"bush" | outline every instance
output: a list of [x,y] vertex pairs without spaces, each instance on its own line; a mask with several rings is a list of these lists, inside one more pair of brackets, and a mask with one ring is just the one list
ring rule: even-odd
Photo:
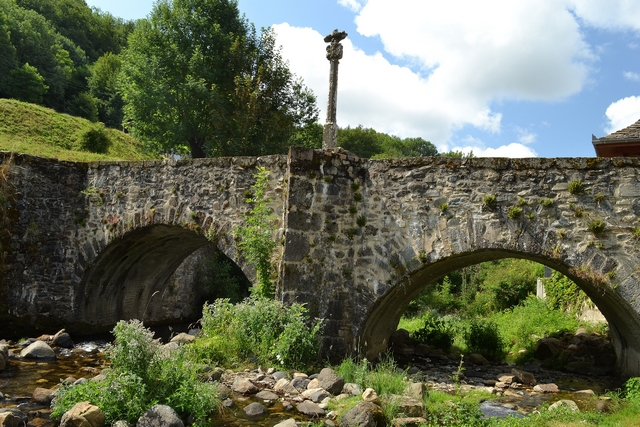
[[637,400],[640,399],[640,377],[632,377],[627,380],[624,386],[624,397],[628,399],[633,399]]
[[227,366],[235,365],[255,359],[262,364],[271,364],[276,363],[286,368],[298,369],[314,364],[318,360],[319,342],[322,325],[320,320],[311,321],[306,314],[307,310],[303,305],[297,304],[286,306],[280,302],[259,297],[253,297],[233,306],[227,299],[218,299],[212,305],[204,305],[202,323],[204,340],[194,349],[201,358],[219,362]]
[[411,338],[421,343],[427,344],[443,350],[448,351],[453,343],[455,335],[455,329],[451,323],[444,319],[436,316],[432,313],[428,313],[423,316],[423,325],[411,334]]
[[80,143],[82,150],[100,154],[105,154],[108,152],[111,142],[104,128],[100,126],[95,126],[82,133]]
[[107,425],[118,420],[126,420],[131,423],[135,423],[139,416],[156,403],[169,405],[183,417],[192,416],[196,425],[206,425],[206,416],[218,407],[216,385],[212,383],[203,383],[198,378],[199,369],[188,358],[186,353],[182,348],[167,355],[162,355],[152,333],[137,320],[126,322],[120,320],[113,331],[116,343],[107,350],[107,357],[111,363],[110,368],[105,370],[106,378],[103,382],[89,381],[76,386],[63,386],[58,390],[54,400],[52,417],[59,418],[79,401],[88,401],[97,406],[104,412]]
[[481,320],[477,321],[472,321],[467,331],[465,331],[463,338],[468,351],[472,353],[479,353],[487,357],[498,360],[504,356],[505,352],[505,343],[499,332],[498,327],[494,322]]

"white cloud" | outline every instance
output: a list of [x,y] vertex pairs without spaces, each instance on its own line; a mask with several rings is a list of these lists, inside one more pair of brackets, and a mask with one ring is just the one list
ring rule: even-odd
[[[558,101],[581,91],[588,80],[592,65],[597,59],[594,49],[585,42],[581,25],[621,29],[640,28],[639,8],[623,0],[612,0],[611,10],[606,10],[610,3],[598,0],[450,0],[446,2],[435,0],[337,0],[340,4],[356,12],[357,32],[368,37],[380,37],[385,52],[368,55],[353,45],[348,37],[344,42],[344,56],[340,63],[338,98],[338,125],[361,125],[403,137],[420,136],[431,141],[438,147],[449,144],[456,131],[467,125],[492,133],[501,132],[502,115],[497,106],[503,99]],[[323,123],[328,89],[329,62],[324,57],[323,35],[310,28],[294,28],[285,23],[274,26],[285,57],[290,61],[292,71],[303,78],[316,94]],[[494,150],[528,156],[536,153],[525,145],[535,141],[535,134],[524,133],[516,141],[499,149],[485,148],[483,152]],[[395,65],[394,61],[411,64],[412,68]],[[601,12],[612,19],[601,19]]]
[[632,97],[627,97],[610,104],[605,113],[608,120],[608,125],[605,131],[609,134],[627,127],[640,119],[640,96],[630,96]]
[[640,2],[629,0],[569,0],[569,5],[580,18],[584,20],[587,24],[600,28],[612,30],[627,30],[640,31]]
[[359,12],[362,7],[362,6],[358,0],[338,0],[338,4],[340,5],[348,8],[354,12]]
[[440,152],[446,152],[451,150],[456,151],[461,151],[466,154],[472,152],[475,157],[505,157],[514,158],[537,157],[537,153],[532,149],[528,147],[522,142],[515,142],[495,148],[486,146],[484,142],[471,136],[464,137],[460,144],[456,144],[450,149],[445,146]]
[[629,72],[631,71],[627,72],[623,72],[623,75],[626,79],[637,82],[640,82],[640,74],[635,72]]

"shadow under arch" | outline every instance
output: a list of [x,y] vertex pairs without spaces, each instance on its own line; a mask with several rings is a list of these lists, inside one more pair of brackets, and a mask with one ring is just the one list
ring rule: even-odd
[[506,258],[519,258],[538,262],[560,272],[575,282],[587,295],[602,313],[609,323],[610,338],[617,357],[617,368],[620,373],[631,376],[640,376],[640,316],[627,301],[601,283],[577,272],[561,260],[501,249],[489,250],[484,249],[452,256],[424,266],[399,281],[377,300],[367,313],[357,339],[359,353],[370,359],[375,359],[379,354],[387,349],[389,337],[396,329],[400,319],[408,304],[427,286],[448,273],[474,264]]
[[[152,311],[158,312],[162,310],[162,298],[170,278],[187,257],[210,243],[205,236],[183,227],[163,224],[155,224],[134,230],[115,240],[105,247],[88,267],[74,297],[74,315],[75,321],[73,327],[77,333],[93,333],[109,331],[120,319],[139,319],[148,324],[156,324],[169,323],[184,320],[172,318],[172,313],[166,313],[166,318],[150,317]],[[236,252],[231,239],[216,242],[217,247],[244,271],[241,265],[237,264]]]

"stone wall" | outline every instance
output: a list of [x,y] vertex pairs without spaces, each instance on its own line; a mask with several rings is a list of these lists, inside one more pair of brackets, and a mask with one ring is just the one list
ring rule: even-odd
[[[543,263],[571,277],[591,298],[610,322],[614,342],[624,368],[640,372],[640,358],[638,262],[640,202],[639,159],[464,159],[432,158],[371,161],[357,158],[349,153],[295,149],[291,151],[288,215],[285,220],[285,247],[283,269],[283,300],[307,302],[313,313],[326,320],[326,349],[336,355],[360,352],[373,357],[386,348],[387,342],[407,304],[430,283],[448,272],[476,263],[507,257],[525,258]],[[606,224],[603,233],[593,234],[588,228],[597,219]],[[584,190],[578,194],[568,192],[570,182],[581,182]]]

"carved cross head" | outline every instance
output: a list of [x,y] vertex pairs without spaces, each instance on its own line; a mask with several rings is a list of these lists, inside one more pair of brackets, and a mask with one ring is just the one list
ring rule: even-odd
[[343,54],[343,47],[339,42],[346,38],[348,34],[344,31],[338,31],[336,28],[331,34],[327,35],[324,39],[325,42],[331,44],[326,48],[327,52],[327,59],[332,60],[338,60],[342,58]]

